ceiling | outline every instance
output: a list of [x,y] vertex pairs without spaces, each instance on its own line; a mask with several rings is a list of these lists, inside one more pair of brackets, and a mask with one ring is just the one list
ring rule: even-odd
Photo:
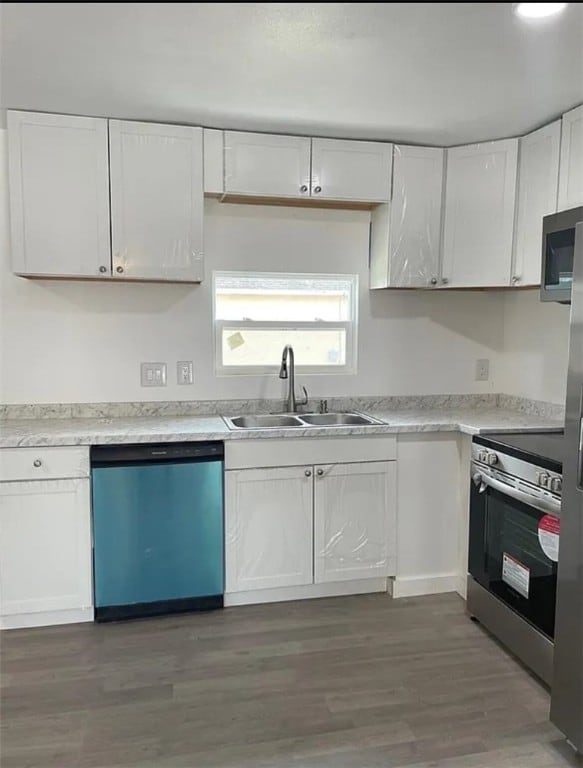
[[449,145],[523,134],[583,101],[583,3],[571,3],[564,14],[550,20],[526,23],[513,15],[511,3],[5,3],[1,6],[1,103],[2,107],[329,136],[401,140],[416,143]]

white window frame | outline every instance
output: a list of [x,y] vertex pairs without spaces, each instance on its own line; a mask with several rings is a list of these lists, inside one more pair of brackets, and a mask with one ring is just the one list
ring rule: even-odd
[[[272,366],[230,366],[222,364],[222,334],[225,327],[241,330],[264,329],[304,330],[308,329],[327,330],[346,330],[346,365],[303,365],[295,359],[295,371],[304,374],[329,375],[355,375],[357,371],[357,346],[359,283],[357,274],[292,273],[264,272],[248,272],[224,270],[213,271],[212,280],[212,312],[214,331],[214,345],[215,375],[220,376],[228,376],[279,375],[281,359],[275,360]],[[291,321],[246,321],[224,320],[216,318],[216,276],[237,278],[250,276],[267,279],[275,277],[297,279],[348,280],[352,286],[351,318],[347,321],[315,321],[311,322]]]

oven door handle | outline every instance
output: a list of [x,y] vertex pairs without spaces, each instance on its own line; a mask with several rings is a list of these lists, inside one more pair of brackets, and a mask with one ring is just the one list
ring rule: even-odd
[[507,485],[502,482],[482,473],[477,473],[473,475],[473,480],[476,485],[480,493],[485,492],[486,488],[490,487],[527,505],[535,508],[540,511],[558,516],[560,515],[561,507],[561,503],[553,498],[544,498],[532,496],[520,490]]

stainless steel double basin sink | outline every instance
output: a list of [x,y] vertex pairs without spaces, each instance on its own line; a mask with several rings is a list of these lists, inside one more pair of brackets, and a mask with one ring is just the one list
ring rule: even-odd
[[230,430],[244,430],[296,428],[325,427],[354,426],[368,426],[381,424],[381,422],[369,416],[351,411],[350,413],[317,413],[295,414],[272,414],[245,415],[233,417],[223,417]]

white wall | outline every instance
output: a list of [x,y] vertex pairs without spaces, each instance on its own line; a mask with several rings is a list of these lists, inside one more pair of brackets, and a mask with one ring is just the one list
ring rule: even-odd
[[568,361],[568,344],[570,307],[553,303],[540,303],[538,289],[524,291],[508,292],[505,297],[504,342],[503,347],[504,351],[499,363],[499,373],[496,383],[499,392],[562,404],[565,400],[565,395]]
[[[0,400],[5,403],[21,403],[246,398],[281,396],[284,384],[275,377],[215,377],[213,370],[213,341],[211,317],[211,282],[207,279],[201,286],[28,280],[10,274],[7,226],[5,131],[0,131],[2,159],[0,185],[0,348],[2,359]],[[299,377],[313,396],[480,392],[496,391],[496,372],[503,345],[503,295],[498,293],[469,293],[371,292],[367,289],[369,214],[364,212],[231,205],[207,201],[205,241],[207,276],[214,269],[240,269],[276,271],[359,273],[360,282],[359,374]],[[139,361],[167,361],[170,384],[164,388],[140,388]],[[194,359],[195,385],[176,386],[175,361]],[[488,357],[493,365],[490,382],[474,382],[475,359]]]

